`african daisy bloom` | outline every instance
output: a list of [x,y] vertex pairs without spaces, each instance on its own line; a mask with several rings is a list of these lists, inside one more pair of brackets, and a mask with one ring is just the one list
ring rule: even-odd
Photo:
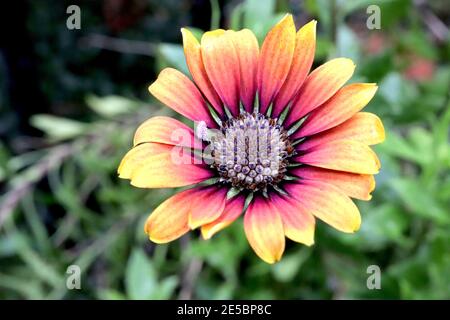
[[[204,33],[199,43],[189,30],[182,29],[183,43],[187,64],[193,80],[175,69],[169,68],[163,70],[149,90],[158,100],[193,122],[191,127],[173,118],[160,116],[149,119],[137,129],[134,139],[134,146],[124,157],[118,171],[121,178],[130,179],[132,185],[142,188],[160,188],[189,187],[161,203],[149,217],[145,225],[145,231],[153,242],[164,243],[177,239],[190,230],[200,228],[202,236],[207,239],[243,215],[245,235],[256,254],[268,264],[280,260],[285,247],[285,237],[308,246],[313,244],[316,218],[343,232],[352,233],[359,229],[361,222],[360,212],[351,199],[370,200],[375,184],[373,175],[379,172],[380,162],[370,146],[381,142],[385,139],[383,125],[376,115],[360,111],[370,102],[378,87],[373,83],[357,83],[343,86],[352,76],[355,66],[351,60],[344,58],[333,59],[310,72],[314,57],[316,37],[316,21],[311,21],[297,31],[291,15],[286,15],[267,35],[261,47],[253,33],[246,29],[238,31],[216,30]],[[187,156],[189,161],[175,161],[180,150]]]

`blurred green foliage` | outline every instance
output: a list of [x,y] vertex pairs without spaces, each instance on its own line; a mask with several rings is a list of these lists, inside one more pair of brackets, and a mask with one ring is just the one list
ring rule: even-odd
[[[319,222],[316,233],[316,244],[309,248],[289,241],[283,259],[275,265],[267,265],[257,258],[248,245],[240,220],[208,241],[202,241],[196,231],[170,244],[158,245],[150,243],[142,230],[149,212],[176,190],[140,190],[117,178],[116,170],[121,158],[129,148],[137,125],[152,115],[174,114],[151,99],[147,101],[119,96],[95,96],[87,87],[82,90],[85,108],[83,120],[36,114],[31,121],[32,125],[43,131],[49,143],[47,147],[14,156],[5,144],[0,144],[0,178],[10,191],[2,196],[0,210],[0,298],[53,299],[158,299],[181,298],[220,299],[242,298],[257,299],[343,299],[366,298],[399,299],[450,299],[450,100],[450,48],[448,38],[440,43],[433,38],[416,5],[408,0],[304,1],[247,0],[227,3],[224,12],[226,24],[234,29],[251,28],[261,42],[269,28],[287,11],[292,11],[302,24],[313,18],[317,19],[319,30],[315,66],[335,56],[351,57],[358,65],[352,81],[378,82],[380,91],[365,110],[378,114],[384,122],[388,140],[375,148],[382,162],[382,169],[377,178],[377,187],[370,202],[357,202],[363,218],[362,230],[352,235],[342,234]],[[167,65],[186,71],[182,47],[174,43],[160,43],[155,54],[157,72]],[[382,29],[371,31],[365,28],[366,9],[371,3],[381,6]],[[66,290],[66,268],[72,264],[80,265],[82,290]],[[369,290],[366,285],[367,269],[371,264],[381,267],[381,290]],[[221,14],[218,1],[212,1],[212,26],[217,28]],[[91,76],[92,84],[108,79],[107,69],[102,76]],[[436,3],[434,8],[448,20],[450,13]],[[204,31],[193,29],[198,36]]]

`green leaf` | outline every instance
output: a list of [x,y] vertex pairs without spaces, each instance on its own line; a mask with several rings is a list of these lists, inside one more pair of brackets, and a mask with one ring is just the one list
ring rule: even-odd
[[381,29],[386,30],[394,25],[399,23],[399,21],[402,21],[402,18],[411,14],[410,8],[413,1],[403,0],[383,0],[385,1],[380,0],[378,4],[380,6],[381,16]]
[[409,133],[408,137],[404,138],[391,130],[387,136],[386,142],[377,148],[391,155],[405,159],[413,162],[424,167],[429,165],[433,165],[434,160],[432,150],[432,140],[431,133],[422,128],[418,127],[412,129]]
[[0,140],[0,182],[2,182],[6,177],[8,173],[8,172],[7,168],[10,157],[10,156],[9,152],[4,144]]
[[2,241],[0,241],[0,257],[7,257],[12,256],[23,246],[23,242],[25,241],[24,237],[21,236],[20,233],[15,232],[8,235],[2,237]]
[[358,66],[361,56],[361,50],[358,39],[354,32],[350,28],[343,24],[339,26],[337,30],[336,49],[336,57],[344,57],[352,59]]
[[327,35],[331,35],[331,28],[332,14],[331,16],[332,8],[332,1],[326,0],[305,0],[305,6],[306,10],[312,15],[317,16],[320,24],[320,27],[324,29]]
[[380,84],[379,88],[379,92],[390,104],[395,105],[399,104],[402,97],[401,92],[402,80],[401,76],[397,73],[392,73],[387,76],[383,80]]
[[444,209],[436,200],[431,192],[424,192],[424,187],[417,180],[405,178],[401,178],[391,181],[391,183],[393,188],[398,194],[404,205],[414,214],[418,216],[430,219],[438,223],[446,224],[450,222],[450,217],[447,210]]
[[374,5],[381,6],[387,3],[393,1],[391,0],[354,0],[352,1],[344,1],[340,2],[342,3],[341,9],[345,15],[347,15],[357,10],[364,10],[364,14],[366,11],[367,7],[371,6],[369,5]]
[[63,279],[60,273],[56,270],[55,266],[50,263],[46,258],[40,255],[35,251],[28,247],[28,243],[27,245],[21,247],[19,251],[19,255],[29,268],[32,273],[38,278],[47,283],[55,288],[61,287],[64,283]]
[[341,239],[347,244],[351,244],[356,246],[373,250],[380,249],[390,243],[395,243],[400,245],[404,245],[408,244],[408,240],[404,234],[409,223],[409,215],[393,204],[387,203],[371,209],[369,213],[365,214],[366,210],[361,210],[364,215],[362,221],[361,229],[355,234],[349,235],[339,234]]
[[259,25],[261,25],[261,21],[263,21],[271,18],[274,13],[275,9],[275,0],[266,0],[263,6],[260,0],[245,0],[245,6],[244,23],[246,27],[253,27]]
[[210,0],[211,8],[211,30],[212,30],[220,28],[220,20],[221,12],[218,0]]
[[130,113],[134,111],[139,107],[140,103],[137,101],[129,99],[124,97],[112,95],[110,96],[100,97],[93,95],[89,95],[86,99],[87,105],[94,111],[100,115],[106,117],[113,117],[124,114]]
[[122,293],[113,289],[106,289],[104,290],[100,290],[97,294],[100,300],[125,300],[126,298],[126,296]]
[[201,29],[193,27],[188,27],[189,30],[200,43],[201,39],[201,38],[204,33],[205,32]]
[[179,282],[178,278],[175,274],[174,276],[170,276],[164,279],[159,283],[157,292],[153,295],[153,299],[162,300],[166,300],[171,298]]
[[157,276],[153,265],[141,249],[134,249],[132,252],[127,265],[125,275],[125,284],[127,296],[131,299],[151,299],[157,290]]
[[160,68],[168,67],[172,67],[187,75],[189,72],[185,59],[183,46],[174,44],[164,43],[158,46],[158,50],[159,54],[162,59],[162,65]]
[[288,282],[293,280],[300,270],[301,267],[311,254],[312,251],[307,248],[301,248],[297,253],[286,255],[276,264],[274,266],[272,270],[275,279],[281,282]]
[[400,39],[401,44],[407,49],[412,51],[416,54],[430,59],[436,59],[436,51],[435,47],[429,40],[427,33],[421,30],[411,30],[413,31],[406,32]]
[[232,11],[230,18],[230,29],[234,30],[238,30],[242,29],[242,19],[244,11],[244,7],[243,3],[239,3],[241,4],[236,5]]
[[64,140],[76,137],[81,135],[85,133],[88,127],[88,125],[84,123],[69,119],[55,116],[51,115],[40,114],[38,115],[34,115],[31,119],[31,124],[36,128],[42,131],[50,138],[54,140]]
[[412,85],[409,81],[402,77],[399,73],[391,72],[380,82],[378,91],[381,96],[390,104],[392,109],[391,114],[400,114],[405,113],[406,115],[411,112],[410,108],[412,103],[416,100],[418,96],[418,92],[416,87]]
[[333,51],[334,49],[334,45],[331,41],[324,37],[319,34],[317,35],[316,46],[315,59],[318,60],[323,60],[328,57],[329,53]]
[[0,274],[0,286],[3,294],[4,289],[9,289],[14,291],[22,295],[27,299],[35,300],[42,299],[43,295],[43,289],[39,282],[34,280],[26,279],[20,276],[13,276],[1,273]]
[[244,28],[248,28],[251,29],[259,40],[262,40],[265,35],[270,28],[274,21],[275,5],[275,0],[265,0],[263,6],[260,0],[247,0],[244,5]]

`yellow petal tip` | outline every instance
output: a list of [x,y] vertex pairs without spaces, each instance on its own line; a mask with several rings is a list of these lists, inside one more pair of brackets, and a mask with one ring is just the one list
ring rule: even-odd
[[204,225],[201,229],[201,234],[204,240],[208,240],[212,238],[220,229],[220,225],[212,225],[214,226],[208,225]]
[[295,29],[295,25],[294,20],[292,14],[287,13],[274,27],[273,29],[275,29],[275,28],[283,25],[284,28],[287,28],[291,26],[294,26]]
[[280,260],[281,259],[276,260],[278,259],[272,257],[270,258],[264,257],[266,258],[260,257],[263,261],[267,263],[272,265],[273,264],[274,264]]
[[212,230],[207,230],[203,228],[201,228],[201,233],[202,237],[204,240],[208,240],[212,238],[211,237],[215,234],[210,232]]
[[192,221],[191,219],[191,215],[189,215],[188,222],[188,227],[192,230],[193,230],[201,226],[202,225],[201,221],[199,224],[199,221]]
[[317,23],[317,20],[314,19],[310,21],[306,24],[303,26],[308,26],[310,25],[314,27],[316,27]]
[[149,85],[148,90],[152,95],[153,93],[152,92],[152,88],[153,88],[155,83],[151,83],[153,84]]
[[151,241],[157,244],[163,244],[168,242],[160,239],[158,239],[150,235],[148,237],[150,241]]

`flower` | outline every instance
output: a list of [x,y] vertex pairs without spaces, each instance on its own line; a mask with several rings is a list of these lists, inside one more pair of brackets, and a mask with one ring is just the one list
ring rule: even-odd
[[244,214],[244,233],[256,254],[267,263],[273,263],[281,259],[285,246],[285,237],[308,246],[313,244],[316,217],[342,232],[352,233],[359,229],[361,221],[360,213],[351,199],[370,200],[375,184],[373,175],[379,172],[380,162],[370,146],[381,142],[385,139],[383,126],[379,118],[372,113],[360,112],[374,96],[378,86],[368,83],[356,83],[343,86],[352,76],[355,66],[351,60],[344,58],[333,59],[310,72],[314,57],[316,36],[316,21],[312,21],[296,31],[292,15],[286,15],[267,35],[261,47],[251,30],[217,30],[206,32],[199,43],[187,29],[182,29],[185,56],[193,81],[177,70],[169,68],[163,70],[148,90],[161,102],[195,123],[195,130],[173,118],[160,116],[149,119],[136,130],[134,146],[125,156],[118,170],[121,178],[130,179],[133,186],[144,188],[165,188],[193,186],[170,197],[157,207],[149,217],[144,230],[155,243],[165,243],[178,238],[193,229],[200,228],[202,235],[206,240]]

